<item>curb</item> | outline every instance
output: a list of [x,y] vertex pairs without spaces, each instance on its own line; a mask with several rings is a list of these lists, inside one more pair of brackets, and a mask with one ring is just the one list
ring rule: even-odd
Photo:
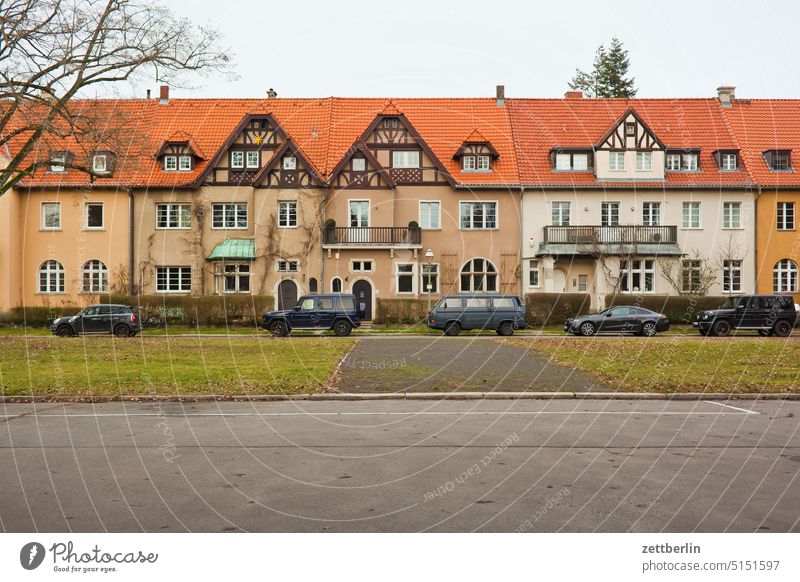
[[176,395],[157,396],[149,395],[78,397],[36,396],[0,396],[0,403],[6,404],[25,403],[60,403],[161,402],[262,402],[289,401],[363,401],[386,400],[559,400],[565,399],[586,400],[647,400],[680,401],[711,400],[715,401],[740,400],[758,401],[763,400],[781,400],[796,401],[800,400],[800,393],[746,393],[738,394],[716,393],[668,393],[588,392],[498,392],[410,393],[322,393],[287,395],[283,394],[269,395]]

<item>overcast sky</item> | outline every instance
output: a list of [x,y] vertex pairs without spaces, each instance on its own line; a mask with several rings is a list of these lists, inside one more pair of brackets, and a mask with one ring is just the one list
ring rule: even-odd
[[164,0],[172,9],[200,24],[210,23],[220,29],[232,51],[239,79],[233,82],[220,76],[192,81],[193,89],[173,89],[174,97],[260,97],[272,86],[283,97],[358,96],[493,96],[495,84],[505,84],[508,97],[561,97],[576,67],[590,68],[596,47],[617,35],[629,51],[639,97],[711,97],[719,84],[735,84],[739,98],[800,98],[798,27],[800,23],[800,3],[796,0],[702,1],[670,0],[664,2],[589,0],[522,1],[498,0],[396,0],[392,1],[250,0]]

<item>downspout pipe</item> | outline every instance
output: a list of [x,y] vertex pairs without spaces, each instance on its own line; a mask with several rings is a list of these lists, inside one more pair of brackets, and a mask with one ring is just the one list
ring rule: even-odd
[[323,248],[323,244],[325,235],[326,209],[327,205],[329,188],[328,184],[323,184],[322,202],[320,208],[320,257],[321,261],[320,266],[320,280],[318,286],[318,293],[325,293],[326,286],[325,273],[325,249]]
[[753,239],[755,242],[753,256],[754,278],[754,285],[753,292],[758,294],[759,268],[759,259],[758,255],[760,250],[759,248],[758,229],[758,201],[762,193],[762,186],[758,185],[754,199],[753,210],[753,216],[754,220],[753,225]]
[[525,300],[525,293],[524,278],[525,268],[523,259],[524,251],[524,199],[525,189],[523,185],[520,189],[519,220],[520,253],[519,274],[519,295]]
[[134,232],[135,218],[134,214],[135,208],[135,201],[133,188],[128,188],[129,224],[128,272],[128,296],[133,297],[135,290],[135,252],[134,247],[135,239]]

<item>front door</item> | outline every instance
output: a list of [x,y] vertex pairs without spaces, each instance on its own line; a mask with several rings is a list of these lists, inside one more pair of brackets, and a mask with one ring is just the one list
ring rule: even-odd
[[298,298],[298,294],[297,285],[291,280],[286,279],[280,282],[278,289],[278,310],[292,309],[296,305]]
[[358,280],[353,285],[353,293],[356,297],[356,307],[358,315],[361,320],[368,321],[372,321],[372,288],[370,283],[365,280]]

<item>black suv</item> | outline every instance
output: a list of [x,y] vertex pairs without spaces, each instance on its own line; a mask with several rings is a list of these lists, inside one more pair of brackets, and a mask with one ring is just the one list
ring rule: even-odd
[[142,327],[140,315],[130,306],[112,304],[90,305],[76,315],[60,317],[54,320],[51,326],[51,332],[57,336],[68,337],[83,333],[112,333],[119,337],[132,337],[141,331]]
[[295,307],[291,310],[273,311],[266,313],[263,317],[263,327],[275,336],[282,337],[287,335],[294,329],[332,329],[337,336],[346,336],[350,335],[352,328],[361,326],[356,311],[356,297],[351,294],[326,294],[305,296],[301,297]]
[[775,335],[781,337],[789,336],[797,319],[797,313],[792,296],[774,295],[751,295],[751,296],[730,297],[721,309],[699,312],[692,325],[703,335],[727,336],[732,329],[745,330],[756,330],[761,336],[770,336]]

